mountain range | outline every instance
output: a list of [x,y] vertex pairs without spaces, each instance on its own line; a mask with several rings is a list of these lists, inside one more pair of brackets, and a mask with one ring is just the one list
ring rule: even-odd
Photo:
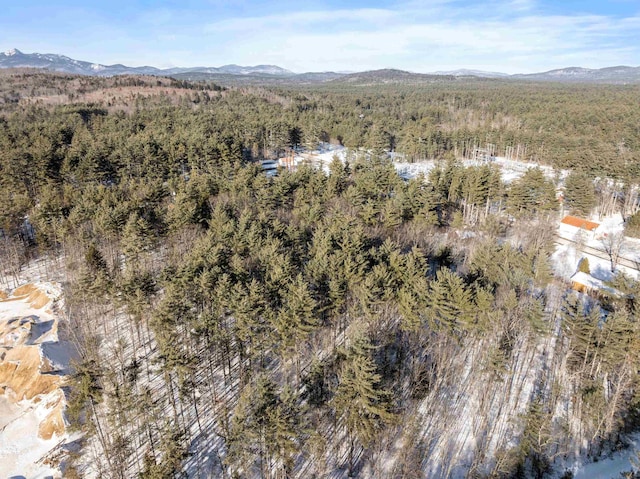
[[84,61],[76,60],[63,55],[34,53],[26,54],[17,49],[12,49],[0,54],[0,68],[43,68],[49,70],[67,73],[97,76],[109,76],[127,74],[160,75],[171,75],[195,72],[213,74],[250,75],[266,75],[289,76],[296,75],[292,72],[278,66],[270,65],[244,66],[234,65],[227,65],[220,67],[199,67],[159,69],[151,66],[129,67],[121,64],[105,65]]
[[232,64],[219,67],[180,67],[161,69],[150,66],[131,67],[120,64],[107,65],[77,60],[58,54],[24,53],[16,49],[12,49],[0,54],[0,68],[38,68],[67,73],[97,76],[110,76],[128,74],[161,75],[191,80],[228,80],[259,81],[309,83],[338,82],[352,83],[418,83],[466,78],[561,82],[566,83],[600,83],[617,84],[640,83],[640,67],[618,66],[596,69],[572,67],[537,73],[509,75],[505,73],[463,69],[451,71],[439,71],[429,74],[415,73],[399,70],[389,69],[352,73],[320,72],[310,72],[298,74],[275,65],[240,66]]

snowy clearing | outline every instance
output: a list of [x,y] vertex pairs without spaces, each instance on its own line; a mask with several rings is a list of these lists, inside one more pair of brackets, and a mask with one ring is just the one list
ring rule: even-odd
[[[330,163],[336,156],[341,162],[352,161],[359,156],[364,156],[370,154],[363,150],[353,150],[340,145],[322,143],[318,149],[308,152],[297,153],[293,158],[293,165],[309,163],[328,172]],[[555,171],[552,167],[532,162],[519,161],[502,157],[494,157],[488,163],[500,169],[503,181],[509,183],[522,176],[528,169],[539,167],[549,179],[562,179],[567,176],[568,170]],[[403,156],[390,151],[389,155],[399,175],[406,179],[414,178],[421,174],[427,176],[429,172],[445,161],[438,160],[426,160],[414,162],[405,162]],[[477,160],[465,159],[460,161],[465,167],[478,166],[487,163]],[[286,159],[279,159],[279,165],[286,166]]]

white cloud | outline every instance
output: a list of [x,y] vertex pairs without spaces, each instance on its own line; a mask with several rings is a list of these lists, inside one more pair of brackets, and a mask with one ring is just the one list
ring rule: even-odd
[[430,3],[429,10],[419,9],[415,3],[392,9],[352,9],[300,12],[249,18],[236,18],[211,24],[206,27],[207,34],[225,36],[224,46],[228,61],[252,63],[269,61],[298,71],[319,70],[355,70],[393,66],[414,71],[433,71],[446,66],[454,68],[488,66],[511,73],[538,71],[558,66],[559,62],[571,60],[573,64],[595,67],[621,63],[638,63],[639,52],[636,46],[639,35],[640,17],[617,19],[602,15],[546,15],[540,12],[535,0],[496,0],[489,7],[476,5],[475,10],[485,8],[485,15],[478,15],[467,9],[464,15],[454,2],[438,1]]

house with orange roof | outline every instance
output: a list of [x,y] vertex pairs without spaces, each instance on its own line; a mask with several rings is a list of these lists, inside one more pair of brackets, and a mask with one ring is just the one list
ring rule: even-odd
[[561,220],[559,228],[560,236],[573,240],[577,239],[577,235],[584,235],[583,239],[594,239],[596,231],[600,225],[600,224],[586,219],[575,216],[567,215]]

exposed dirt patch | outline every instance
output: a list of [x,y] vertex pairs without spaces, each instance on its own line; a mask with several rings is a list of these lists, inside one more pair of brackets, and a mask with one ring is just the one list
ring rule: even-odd
[[24,300],[28,302],[33,309],[40,309],[47,305],[52,299],[43,291],[34,285],[32,284],[27,284],[14,290],[10,300]]
[[[60,461],[43,466],[41,459],[66,440],[67,436],[64,414],[67,401],[62,388],[69,365],[69,355],[65,341],[60,342],[58,334],[59,316],[55,314],[54,302],[59,293],[56,285],[45,283],[41,285],[28,284],[15,289],[10,296],[4,293],[0,297],[0,477],[10,477],[21,474],[27,477],[42,477],[39,471],[57,469]],[[24,474],[29,471],[35,474]]]
[[64,399],[64,395],[60,389],[56,398],[47,404],[47,408],[51,411],[44,420],[39,424],[38,437],[45,440],[49,440],[55,435],[59,437],[65,434],[66,430],[64,418],[64,408],[65,404]]
[[7,395],[9,399],[15,402],[25,399],[29,400],[40,394],[47,394],[60,386],[62,377],[54,374],[43,372],[41,367],[45,365],[45,369],[48,362],[43,361],[41,356],[40,347],[36,345],[21,345],[7,350],[4,360],[0,364],[0,385],[12,393]]

